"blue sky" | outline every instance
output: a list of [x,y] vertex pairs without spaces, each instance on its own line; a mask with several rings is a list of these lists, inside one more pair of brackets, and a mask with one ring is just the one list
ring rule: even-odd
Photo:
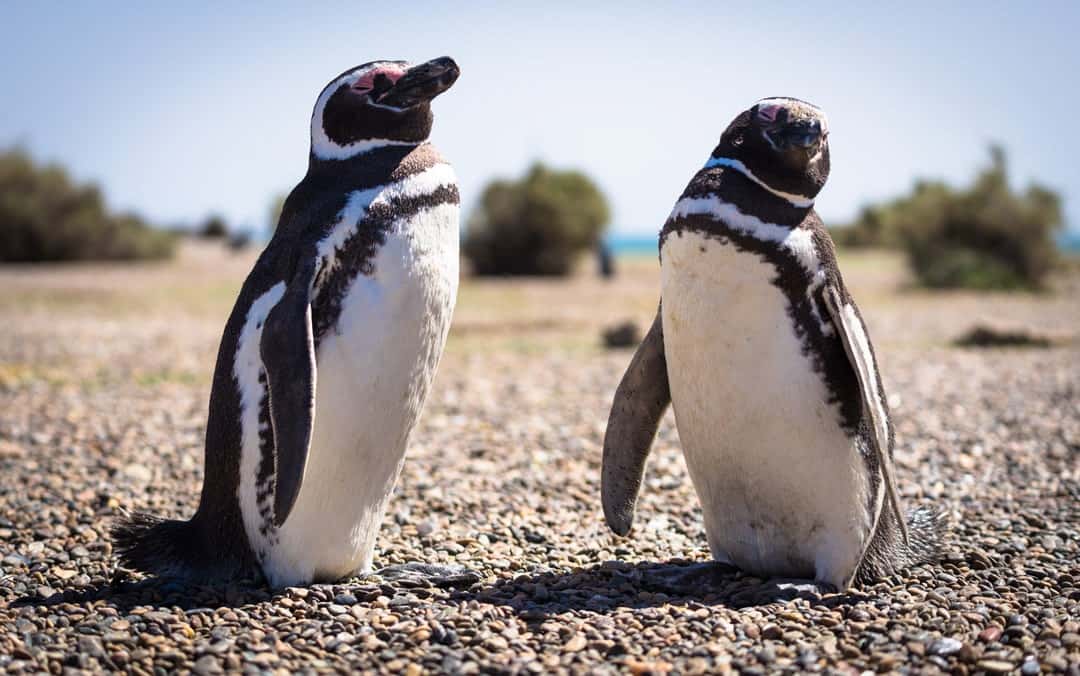
[[1009,150],[1015,183],[1036,180],[1064,192],[1070,228],[1080,230],[1080,90],[1079,3],[707,3],[538,3],[507,9],[508,3],[335,3],[331,4],[57,3],[7,3],[1,32],[0,145],[22,144],[39,158],[63,162],[79,179],[100,181],[111,203],[162,223],[191,222],[217,210],[233,223],[263,228],[271,195],[291,188],[306,170],[309,117],[316,95],[329,79],[352,65],[383,57],[419,61],[446,54],[456,58],[464,71],[456,87],[436,101],[433,140],[456,167],[466,208],[471,205],[488,179],[520,174],[532,159],[583,169],[596,179],[612,200],[616,232],[654,234],[693,172],[702,164],[731,117],[763,96],[790,95],[815,102],[829,113],[834,171],[817,204],[826,222],[845,222],[865,203],[903,193],[917,176],[966,181],[987,158],[987,143],[999,140]]

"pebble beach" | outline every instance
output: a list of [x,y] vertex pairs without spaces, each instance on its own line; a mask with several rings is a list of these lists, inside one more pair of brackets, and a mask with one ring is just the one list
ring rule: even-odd
[[[864,672],[1080,674],[1080,272],[1062,272],[1049,294],[930,294],[910,289],[900,260],[882,253],[842,256],[841,266],[875,343],[896,427],[897,482],[904,503],[946,510],[951,525],[943,559],[841,594],[778,596],[768,582],[736,572],[722,572],[698,589],[665,586],[665,573],[709,560],[701,516],[669,411],[650,460],[633,532],[621,539],[608,531],[599,505],[601,445],[612,395],[633,350],[602,348],[602,329],[629,319],[646,328],[657,305],[656,259],[620,260],[620,276],[606,283],[585,272],[569,280],[464,281],[448,348],[379,536],[376,565],[423,561],[464,565],[480,579],[444,588],[365,578],[277,591],[251,585],[197,587],[146,579],[115,567],[107,528],[124,510],[145,510],[180,519],[194,512],[202,479],[202,444],[213,361],[225,316],[254,254],[233,254],[200,243],[169,265],[0,267],[0,499],[0,672],[285,673],[340,671],[380,673],[859,673]],[[1048,348],[956,348],[953,340],[982,317],[1015,323],[1053,337]]]

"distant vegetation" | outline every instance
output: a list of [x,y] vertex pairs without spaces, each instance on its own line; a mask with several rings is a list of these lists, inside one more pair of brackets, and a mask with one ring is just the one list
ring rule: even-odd
[[177,240],[176,235],[151,227],[135,215],[110,213],[107,209],[99,188],[92,184],[76,185],[62,167],[37,165],[22,149],[0,151],[0,262],[21,262],[161,259],[174,255]]
[[606,199],[594,182],[579,171],[557,171],[536,162],[521,180],[497,180],[488,184],[481,195],[479,204],[469,219],[463,249],[477,275],[567,275],[580,254],[597,246],[609,219],[609,207]]
[[222,239],[229,236],[229,228],[224,218],[217,214],[212,214],[204,220],[197,230],[198,236],[208,239]]
[[905,250],[910,265],[920,284],[934,288],[1010,289],[1036,289],[1041,287],[1057,261],[1055,237],[1063,225],[1061,199],[1053,190],[1033,184],[1023,192],[1016,192],[1009,186],[1006,155],[1000,147],[991,147],[991,164],[978,173],[971,187],[957,190],[942,182],[919,181],[911,194],[883,204],[866,207],[852,226],[835,230],[833,234],[840,245],[897,247]]

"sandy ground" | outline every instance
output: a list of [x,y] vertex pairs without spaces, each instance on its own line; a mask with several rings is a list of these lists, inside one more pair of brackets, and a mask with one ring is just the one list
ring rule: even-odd
[[[669,413],[659,434],[633,533],[623,540],[608,533],[599,508],[600,446],[612,393],[632,352],[600,347],[600,330],[626,318],[645,326],[656,309],[657,271],[654,259],[623,260],[621,277],[608,283],[583,274],[571,280],[464,281],[447,353],[379,539],[379,562],[440,561],[468,565],[484,574],[481,583],[458,589],[405,588],[372,578],[277,592],[246,588],[189,588],[117,576],[106,536],[108,523],[121,509],[142,508],[177,517],[191,514],[201,482],[201,445],[210,378],[221,327],[253,256],[202,245],[186,247],[177,264],[137,266],[0,267],[0,671],[87,670],[173,671],[345,669],[397,672],[719,672],[824,671],[1080,672],[1080,276],[1061,277],[1050,294],[931,294],[910,290],[900,259],[877,252],[843,257],[841,266],[874,338],[897,425],[898,480],[905,502],[947,509],[954,523],[944,559],[846,594],[773,601],[761,581],[732,572],[693,594],[673,593],[652,583],[665,570],[708,557],[700,514]],[[951,347],[949,342],[981,317],[1021,324],[1059,337],[1051,349],[974,350]]]

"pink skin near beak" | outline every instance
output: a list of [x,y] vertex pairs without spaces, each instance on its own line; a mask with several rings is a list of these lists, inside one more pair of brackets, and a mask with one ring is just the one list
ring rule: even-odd
[[374,86],[374,81],[378,75],[382,75],[388,78],[392,83],[396,83],[405,73],[405,69],[397,66],[390,65],[386,66],[382,66],[367,73],[351,86],[353,89],[359,91],[366,91],[371,90]]
[[777,105],[769,105],[758,108],[757,116],[761,119],[769,123],[774,123],[776,120],[776,116],[782,107]]

